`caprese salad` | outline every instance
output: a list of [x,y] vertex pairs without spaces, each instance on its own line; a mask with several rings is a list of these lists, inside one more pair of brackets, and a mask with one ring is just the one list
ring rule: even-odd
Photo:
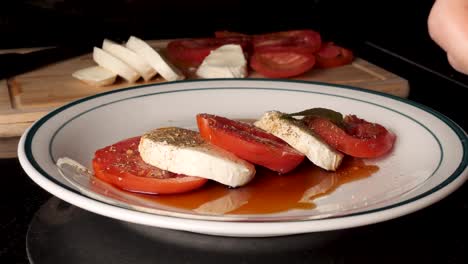
[[164,51],[155,49],[142,39],[132,36],[123,45],[104,38],[104,40],[101,47],[93,47],[93,59],[97,65],[77,70],[72,76],[90,85],[101,86],[113,84],[118,76],[129,83],[133,83],[140,79],[147,81],[158,75],[168,81],[180,80],[187,78],[189,72],[193,72],[195,78],[246,78],[251,70],[270,78],[287,78],[300,75],[314,68],[328,68],[341,66],[351,63],[355,57],[350,50],[337,45],[332,42],[323,42],[320,34],[316,31],[305,29],[250,35],[227,31],[216,31],[214,37],[208,38],[202,38],[182,39],[170,41]]
[[277,111],[267,111],[259,119],[252,122],[239,121],[207,113],[196,114],[197,131],[176,127],[165,127],[153,129],[140,136],[126,139],[96,151],[92,162],[94,173],[96,177],[119,188],[132,192],[151,194],[171,194],[188,192],[200,188],[209,180],[233,188],[245,186],[255,178],[257,165],[286,176],[304,162],[311,162],[325,171],[334,171],[338,169],[346,155],[358,158],[374,158],[386,156],[392,149],[396,138],[395,134],[380,124],[369,122],[354,115],[344,115],[331,109],[315,108],[296,113],[285,113]]

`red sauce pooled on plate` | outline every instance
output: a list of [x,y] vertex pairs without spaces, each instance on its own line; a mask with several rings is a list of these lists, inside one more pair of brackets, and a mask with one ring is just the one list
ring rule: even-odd
[[188,193],[168,195],[138,195],[162,204],[182,209],[194,210],[200,213],[221,214],[260,214],[275,213],[295,209],[311,209],[315,207],[313,200],[318,197],[332,193],[335,189],[344,184],[369,177],[379,169],[376,165],[366,165],[363,160],[346,156],[337,172],[328,172],[306,161],[293,171],[285,175],[280,175],[275,172],[257,166],[257,172],[255,178],[245,186],[236,188],[231,188],[215,182],[210,182],[201,188]]

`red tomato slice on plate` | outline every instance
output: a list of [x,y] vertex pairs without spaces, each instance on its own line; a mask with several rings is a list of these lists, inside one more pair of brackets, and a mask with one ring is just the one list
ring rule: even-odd
[[309,53],[302,53],[285,51],[263,52],[256,51],[252,56],[250,62],[251,68],[266,77],[275,78],[286,78],[300,75],[312,69],[315,64],[315,58],[313,54]]
[[348,49],[338,46],[331,42],[327,42],[329,43],[324,44],[320,50],[316,55],[317,66],[321,68],[329,68],[341,66],[351,63],[354,58],[353,52]]
[[169,42],[167,46],[167,51],[169,58],[177,64],[192,67],[196,67],[200,65],[203,61],[205,57],[209,55],[211,51],[217,48],[226,44],[240,44],[244,52],[250,52],[250,38],[247,37],[235,36],[232,37],[210,38],[200,38],[192,39],[176,40]]
[[319,117],[306,117],[303,119],[306,124],[329,145],[344,153],[354,157],[363,158],[376,158],[384,155],[390,151],[393,147],[396,137],[395,135],[379,124],[368,122],[353,115],[344,117],[344,128],[337,125],[328,119]]
[[167,194],[187,192],[199,188],[209,180],[203,178],[181,175],[162,170],[144,162],[140,156],[138,148],[140,137],[133,137],[95,151],[95,156],[92,162],[95,176],[100,179],[119,188],[133,192],[153,194]]
[[319,33],[315,31],[311,30],[292,30],[290,31],[284,31],[257,35],[253,37],[253,45],[254,51],[288,51],[304,53],[315,53],[320,49],[321,45],[321,37]]
[[233,153],[240,158],[281,173],[286,173],[294,169],[303,161],[305,156],[291,147],[281,139],[254,126],[248,123],[233,120],[218,116],[207,114],[197,114],[197,123],[201,136],[206,140],[216,145]]

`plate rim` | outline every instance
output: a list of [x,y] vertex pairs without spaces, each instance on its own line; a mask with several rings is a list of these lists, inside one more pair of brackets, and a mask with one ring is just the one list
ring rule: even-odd
[[[149,87],[164,85],[173,85],[180,82],[186,83],[203,82],[218,82],[227,81],[244,82],[249,81],[254,82],[291,83],[297,83],[311,85],[326,86],[336,88],[342,88],[350,90],[356,90],[364,93],[368,93],[392,99],[418,108],[441,121],[451,129],[457,136],[461,143],[463,152],[461,161],[455,171],[436,186],[429,190],[412,198],[382,207],[346,215],[319,219],[306,219],[279,221],[269,221],[265,223],[301,222],[308,221],[324,221],[328,220],[363,216],[375,213],[383,212],[406,205],[410,205],[414,202],[426,198],[430,198],[432,194],[436,193],[459,181],[459,183],[440,197],[425,205],[420,206],[414,210],[421,209],[440,200],[454,191],[464,183],[467,177],[463,174],[467,170],[466,165],[468,161],[467,153],[468,143],[466,139],[466,132],[455,122],[443,114],[429,107],[408,99],[385,93],[347,85],[326,83],[322,82],[295,80],[261,79],[249,78],[251,79],[216,79],[194,80],[185,80],[152,84],[146,84],[113,90],[81,98],[66,104],[52,111],[38,120],[22,135],[18,149],[18,155],[21,165],[25,169],[26,163],[42,177],[66,191],[71,192],[86,199],[91,199],[106,206],[111,206],[134,213],[141,213],[153,216],[173,217],[164,215],[157,215],[129,209],[103,202],[85,195],[78,191],[61,183],[44,171],[34,158],[32,154],[31,142],[38,129],[49,119],[70,107],[95,98],[117,93]],[[229,223],[264,223],[266,222],[236,220],[230,221],[191,219],[189,218],[185,220],[204,221],[211,221]],[[37,183],[36,179],[29,174],[27,175]],[[265,89],[278,90],[271,87]],[[187,89],[178,89],[179,92]],[[229,87],[232,89],[238,87]]]

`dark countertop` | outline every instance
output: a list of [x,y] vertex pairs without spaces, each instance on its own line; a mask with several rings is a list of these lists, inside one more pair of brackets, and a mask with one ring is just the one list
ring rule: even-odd
[[[183,246],[167,248],[161,243],[155,245],[153,254],[159,250],[164,250],[163,258],[157,263],[219,263],[222,258],[225,263],[283,263],[287,261],[295,263],[384,263],[468,263],[468,230],[465,225],[468,221],[468,183],[441,201],[422,210],[390,221],[333,233],[338,238],[322,247],[303,247],[275,252],[268,255],[251,251],[245,253],[199,251]],[[439,111],[455,121],[467,132],[468,127],[465,108],[468,88],[468,79],[449,67],[443,53],[427,38],[427,34],[421,32],[429,3],[425,3],[422,13],[415,13],[416,7],[407,5],[401,16],[392,23],[387,23],[373,34],[368,34],[372,29],[364,30],[361,35],[353,37],[350,31],[341,30],[335,26],[339,23],[321,24],[323,29],[329,29],[331,38],[343,36],[340,40],[354,49],[358,55],[409,80],[411,89],[409,99],[426,105]],[[4,181],[0,204],[2,212],[0,216],[0,263],[28,263],[25,245],[26,233],[33,216],[40,206],[50,199],[51,195],[40,188],[24,173],[16,159],[2,159],[0,165]],[[392,18],[395,14],[390,11],[384,14],[376,12],[367,17],[362,17],[347,27],[361,25],[368,19],[383,20]],[[286,21],[290,25],[303,25],[303,20]],[[284,243],[294,245],[295,238],[284,239]],[[28,45],[39,45],[48,43],[32,40]],[[163,32],[159,35],[150,37],[176,37]],[[17,47],[20,40],[16,39],[10,44]],[[199,235],[192,239],[201,239]],[[367,34],[372,37],[363,38]],[[264,23],[264,28],[270,28]],[[340,12],[347,9],[343,7]]]
[[23,171],[17,159],[0,159],[0,166],[2,170],[1,176],[7,180],[4,185],[4,189],[0,194],[0,206],[1,210],[0,221],[0,262],[5,263],[28,263],[26,255],[25,242],[26,232],[33,215],[43,203],[52,196],[34,183]]
[[[289,263],[452,263],[468,263],[468,236],[466,225],[468,218],[468,185],[466,184],[457,191],[438,203],[412,214],[382,223],[340,231],[328,232],[324,235],[334,239],[318,246],[315,238],[302,235],[283,238],[277,243],[269,241],[252,239],[246,241],[257,247],[267,242],[272,244],[273,252],[265,253],[265,248],[256,253],[255,249],[251,249],[246,253],[227,247],[222,250],[201,249],[193,246],[192,242],[207,240],[201,244],[217,243],[219,239],[198,235],[182,234],[182,232],[158,231],[174,240],[182,239],[182,242],[147,240],[141,247],[148,249],[147,254],[157,259],[159,263],[219,263],[219,259],[228,259],[222,263],[284,263],[287,259]],[[0,160],[0,166],[4,169],[2,175],[8,178],[8,187],[2,191],[1,208],[1,238],[0,259],[2,263],[27,263],[25,242],[26,232],[34,214],[51,196],[36,185],[23,173],[16,159]],[[128,254],[129,247],[142,241],[118,225],[112,220],[83,211],[75,217],[85,221],[73,226],[82,232],[59,231],[70,236],[69,245],[63,248],[64,251],[71,250],[75,254],[81,250],[86,252],[86,248],[75,248],[79,245],[91,246],[95,250],[103,256],[113,256],[109,247],[118,252],[125,248],[127,253],[120,253],[120,255]],[[232,246],[247,243],[227,237],[220,242]],[[105,246],[104,250],[99,250],[101,235]],[[109,242],[109,233],[116,239]],[[280,242],[282,249],[275,249]],[[62,262],[43,262],[47,263],[64,263]]]

